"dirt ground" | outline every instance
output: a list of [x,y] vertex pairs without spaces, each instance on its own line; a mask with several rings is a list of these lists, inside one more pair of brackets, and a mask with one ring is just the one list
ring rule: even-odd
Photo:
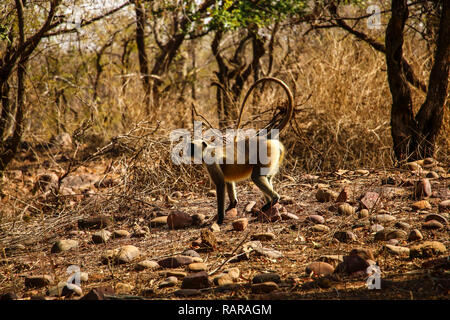
[[[285,299],[448,299],[450,291],[450,243],[448,219],[449,208],[439,205],[450,198],[450,180],[449,167],[444,164],[434,164],[418,171],[394,168],[344,171],[317,174],[295,173],[280,175],[275,182],[275,187],[282,196],[281,204],[282,220],[271,222],[258,221],[256,210],[244,210],[251,200],[256,202],[255,209],[264,205],[260,192],[249,182],[238,184],[238,216],[226,220],[219,230],[208,234],[217,241],[215,248],[205,249],[198,240],[202,230],[210,230],[215,217],[216,201],[213,193],[180,191],[152,198],[134,197],[117,186],[123,182],[120,174],[104,174],[111,162],[104,159],[79,168],[62,180],[63,190],[55,197],[46,189],[52,183],[37,185],[41,175],[54,171],[61,172],[62,164],[49,161],[43,166],[33,165],[33,161],[17,163],[4,176],[2,182],[2,219],[0,223],[0,296],[12,295],[20,299],[79,299],[94,289],[110,287],[106,299]],[[196,250],[205,265],[210,280],[206,287],[181,292],[184,277],[193,273],[188,265],[171,268],[150,268],[138,271],[135,265],[144,260],[158,261],[167,257],[181,255],[188,249]],[[351,256],[352,249],[359,249],[358,259],[376,264],[381,272],[381,289],[368,290],[366,266],[351,272],[343,266],[342,259]],[[122,238],[111,237],[106,243],[94,244],[92,234],[99,231],[97,227],[82,227],[79,221],[99,214],[109,216],[112,222],[103,228],[108,231],[125,230],[130,233]],[[170,231],[167,224],[155,225],[149,221],[158,216],[163,217],[177,211],[206,218],[196,224]],[[422,256],[413,256],[410,251],[397,255],[388,250],[386,244],[409,249],[426,241],[438,241],[445,247],[443,252],[432,252]],[[139,249],[139,255],[126,263],[103,262],[102,256],[109,251],[126,245],[133,245]],[[69,278],[68,267],[73,265],[88,276],[80,282],[81,292],[58,292],[54,287]],[[415,195],[416,184],[428,174],[432,194],[426,198],[430,208],[418,209],[412,205],[424,197]],[[390,220],[377,222],[387,230],[404,230],[390,240],[375,240],[374,218],[388,213]],[[261,233],[273,233],[273,239],[260,241],[260,246],[275,250],[281,257],[262,254],[257,250],[248,249],[252,236]],[[260,291],[255,288],[254,277],[265,273],[275,273],[276,284]],[[239,274],[230,284],[216,285],[213,278],[229,268],[238,268]],[[79,245],[66,251],[52,253],[55,242],[62,239],[76,240]],[[307,272],[308,266],[315,261],[328,262],[332,268],[331,273]],[[360,212],[364,205],[362,198],[368,192],[375,192],[379,197],[369,208],[367,217]],[[344,200],[355,210],[347,214],[341,212],[335,199],[345,187],[346,193]],[[433,212],[443,219],[436,229],[428,229],[424,223]],[[27,284],[27,278],[47,274],[52,281],[34,285]],[[233,219],[248,218],[248,226],[242,231],[233,230]],[[317,198],[319,189],[331,191],[331,200],[320,202]],[[323,228],[318,231],[310,215],[323,217]],[[410,240],[410,232],[416,228],[424,237],[420,240]],[[177,282],[167,287],[161,285],[171,274],[178,278]],[[342,231],[349,231],[350,239],[335,236]],[[430,176],[429,171],[436,171],[437,175]],[[342,256],[330,258],[330,254]]]

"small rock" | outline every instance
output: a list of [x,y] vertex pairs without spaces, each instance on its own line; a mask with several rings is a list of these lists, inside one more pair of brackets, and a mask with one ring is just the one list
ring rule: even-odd
[[126,230],[114,230],[113,233],[113,238],[126,238],[130,237],[130,233]]
[[255,205],[256,205],[256,202],[254,201],[250,201],[246,206],[244,210],[245,212],[250,213]]
[[100,287],[94,288],[87,294],[80,299],[82,300],[104,300],[106,299],[105,295],[114,295],[114,290],[111,286],[108,286],[104,287]]
[[280,283],[281,281],[281,280],[280,276],[276,273],[260,273],[262,274],[258,274],[253,277],[252,282],[254,284],[268,282]]
[[248,222],[247,218],[240,218],[242,219],[238,219],[234,221],[233,221],[232,225],[234,230],[237,231],[242,231],[246,229],[248,224]]
[[93,234],[92,235],[92,241],[96,244],[106,243],[110,239],[112,234],[109,231],[105,230],[101,230]]
[[167,278],[164,281],[159,284],[159,288],[163,288],[176,286],[178,282],[178,281],[177,277],[171,276]]
[[394,227],[404,230],[408,230],[410,229],[410,225],[409,224],[405,222],[399,221],[400,222],[396,222],[396,225],[395,223]]
[[436,230],[445,228],[444,227],[444,225],[438,221],[434,220],[430,220],[422,224],[422,228],[425,229]]
[[160,217],[156,217],[150,220],[150,226],[153,227],[162,227],[166,225],[167,225],[168,216],[158,216]]
[[191,271],[196,272],[203,271],[207,270],[207,265],[204,263],[199,262],[195,262],[188,265],[188,269]]
[[188,264],[194,263],[194,261],[193,257],[180,255],[178,256],[169,257],[158,261],[158,264],[163,268],[177,268],[184,265],[190,265]]
[[372,221],[380,223],[387,223],[395,221],[396,219],[395,217],[389,214],[375,214],[371,219]]
[[160,266],[156,261],[148,260],[144,260],[136,264],[135,269],[135,270],[140,271],[147,269],[152,270],[154,270],[160,268]]
[[313,226],[309,229],[313,232],[326,232],[330,231],[330,228],[328,226],[321,224],[317,224]]
[[407,234],[404,230],[394,229],[392,230],[388,230],[388,232],[386,234],[386,240],[397,239],[406,239],[407,235]]
[[386,243],[386,244],[393,245],[394,245],[394,246],[399,244],[399,240],[397,239],[389,239]]
[[361,209],[358,213],[358,218],[360,219],[365,218],[369,216],[369,211],[366,209]]
[[213,278],[213,283],[216,285],[220,285],[218,286],[230,284],[234,283],[232,278],[229,274],[223,273],[222,273]]
[[287,212],[281,212],[281,219],[284,220],[299,220],[299,217],[297,215]]
[[198,296],[202,295],[202,292],[200,290],[196,289],[180,289],[174,292],[174,294],[175,296],[180,297],[189,297]]
[[110,225],[111,225],[111,218],[108,216],[102,215],[98,215],[88,218],[84,218],[79,220],[78,223],[78,227],[81,229],[99,229],[104,228]]
[[195,226],[200,226],[204,223],[206,218],[205,215],[197,213],[193,215],[192,216],[192,224]]
[[278,290],[278,286],[276,283],[272,282],[266,282],[262,283],[252,284],[251,289],[252,293],[268,293],[273,291]]
[[70,240],[59,240],[56,242],[54,244],[51,249],[51,253],[57,253],[67,251],[74,248],[78,247],[78,241],[76,240],[72,240],[68,239]]
[[412,204],[412,209],[415,210],[421,210],[430,209],[432,208],[430,203],[426,200],[420,200],[422,201],[418,201]]
[[361,209],[373,210],[376,204],[377,205],[379,201],[379,194],[375,192],[369,192],[371,191],[367,192],[366,192],[363,197],[360,201],[361,207]]
[[440,242],[436,241],[425,241],[425,242],[410,247],[410,257],[413,258],[427,258],[436,255],[444,254],[447,251],[445,245]]
[[350,188],[346,186],[346,187],[343,188],[336,199],[336,202],[346,202],[351,201],[351,200],[353,197],[353,193],[352,193]]
[[34,276],[26,277],[25,280],[25,287],[28,288],[40,288],[53,284],[53,279],[51,276],[47,275],[37,275],[39,276]]
[[192,217],[188,214],[184,212],[180,211],[176,211],[169,214],[167,218],[167,224],[169,227],[169,229],[178,229],[187,227],[192,225],[193,221]]
[[443,215],[437,214],[430,214],[425,217],[425,222],[433,220],[437,221],[444,225],[447,225],[447,220]]
[[355,272],[361,271],[365,272],[368,266],[370,265],[369,262],[358,255],[350,255],[348,256],[344,256],[344,261],[337,266],[334,272],[337,273],[346,273],[351,274]]
[[334,238],[335,238],[341,242],[347,243],[352,241],[356,240],[356,238],[355,234],[350,231],[338,231],[334,234]]
[[354,250],[353,248],[349,254],[349,256],[357,255],[358,256],[365,260],[375,260],[373,253],[371,249],[361,248],[355,248]]
[[282,258],[283,256],[284,255],[280,252],[276,250],[268,248],[260,247],[255,247],[254,250],[257,254],[265,256],[269,258],[274,259]]
[[371,232],[376,232],[384,230],[384,227],[382,225],[378,224],[375,224],[371,226],[370,229]]
[[282,220],[281,215],[279,211],[279,206],[275,205],[273,206],[264,212],[262,211],[259,212],[257,219],[257,221],[264,222],[274,222]]
[[193,274],[187,275],[183,280],[181,287],[183,289],[197,289],[208,288],[210,285],[208,275],[205,271],[201,271]]
[[423,239],[423,235],[421,233],[418,229],[412,229],[408,237],[408,241],[414,241],[421,240]]
[[125,245],[119,249],[118,253],[116,258],[118,263],[129,263],[133,261],[139,257],[140,253],[139,249],[136,247],[132,245]]
[[443,200],[445,201],[441,201],[438,206],[439,210],[439,212],[450,212],[450,200]]
[[315,224],[324,224],[325,222],[325,220],[323,216],[317,215],[310,215],[304,220],[310,222],[311,222]]
[[183,252],[184,257],[185,256],[196,257],[200,258],[200,255],[194,250],[187,250]]
[[338,206],[338,214],[348,216],[350,216],[356,213],[354,212],[356,211],[354,207],[347,203],[345,203]]
[[420,199],[423,198],[427,198],[431,196],[432,192],[431,185],[429,179],[425,178],[423,179],[422,179],[417,183],[415,185],[415,196]]
[[260,233],[251,235],[251,240],[268,241],[274,240],[276,235],[270,232],[266,232],[268,233]]
[[392,245],[387,244],[385,247],[387,251],[388,252],[394,255],[403,256],[409,256],[410,254],[410,249],[405,247],[398,246]]
[[417,171],[421,170],[421,166],[418,163],[414,162],[408,162],[406,165],[407,168],[411,171]]
[[210,226],[211,231],[216,232],[220,232],[220,230],[221,230],[219,225],[215,222]]
[[434,171],[431,171],[427,173],[426,176],[428,178],[433,179],[437,179],[439,178],[439,174]]
[[316,199],[320,202],[326,202],[335,201],[335,200],[338,196],[339,195],[335,192],[331,190],[324,188],[319,188],[316,194]]
[[238,280],[240,275],[240,271],[239,269],[235,267],[236,268],[230,268],[226,270],[224,270],[224,273],[228,274],[233,280]]
[[164,273],[168,277],[172,276],[178,278],[178,279],[182,279],[187,276],[187,273],[183,271],[179,270],[170,270]]
[[316,275],[328,275],[333,273],[334,271],[334,267],[331,265],[325,262],[311,262],[306,268],[306,273],[309,274],[313,273]]

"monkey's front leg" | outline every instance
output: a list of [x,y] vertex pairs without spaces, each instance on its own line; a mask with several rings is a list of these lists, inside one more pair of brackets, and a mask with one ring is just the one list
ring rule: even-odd
[[217,204],[218,208],[218,218],[217,222],[218,224],[222,224],[224,220],[225,202],[225,184],[222,182],[217,182],[216,185]]
[[227,182],[226,184],[228,196],[230,201],[229,205],[225,211],[227,211],[231,209],[236,208],[237,204],[237,199],[235,183],[233,182]]

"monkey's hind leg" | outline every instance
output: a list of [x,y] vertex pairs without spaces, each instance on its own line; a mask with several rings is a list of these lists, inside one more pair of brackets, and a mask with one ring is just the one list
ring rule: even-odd
[[279,201],[280,196],[274,191],[271,183],[272,177],[264,176],[259,175],[259,174],[258,170],[255,170],[252,174],[251,178],[252,180],[255,184],[263,193],[267,201],[267,203],[262,207],[261,211],[266,211]]
[[230,201],[229,205],[225,211],[227,211],[237,206],[237,197],[235,183],[233,182],[227,182],[226,184],[228,196]]

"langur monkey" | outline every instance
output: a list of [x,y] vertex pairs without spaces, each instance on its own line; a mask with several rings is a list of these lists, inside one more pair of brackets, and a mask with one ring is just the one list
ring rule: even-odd
[[[222,224],[224,219],[225,205],[225,193],[227,191],[230,203],[226,211],[236,207],[237,201],[235,182],[242,181],[250,178],[263,193],[267,203],[262,207],[262,211],[266,211],[272,206],[277,203],[280,198],[279,194],[273,190],[272,180],[274,176],[278,171],[284,156],[285,149],[282,143],[277,139],[273,139],[262,136],[256,136],[237,141],[220,147],[208,145],[205,141],[199,140],[194,141],[189,144],[187,150],[190,157],[194,159],[194,155],[201,155],[203,160],[206,155],[213,157],[214,161],[203,162],[216,188],[218,211],[218,218],[217,223]],[[266,77],[258,80],[250,87],[242,103],[237,126],[239,129],[242,113],[245,103],[251,92],[256,85],[264,81],[273,81],[281,85],[287,94],[288,98],[288,107],[285,115],[278,127],[279,133],[284,129],[291,119],[293,112],[293,97],[291,92],[287,85],[282,81],[276,78],[270,77]],[[227,156],[227,147],[234,149],[232,153],[233,162]],[[262,158],[259,149],[266,149]]]

